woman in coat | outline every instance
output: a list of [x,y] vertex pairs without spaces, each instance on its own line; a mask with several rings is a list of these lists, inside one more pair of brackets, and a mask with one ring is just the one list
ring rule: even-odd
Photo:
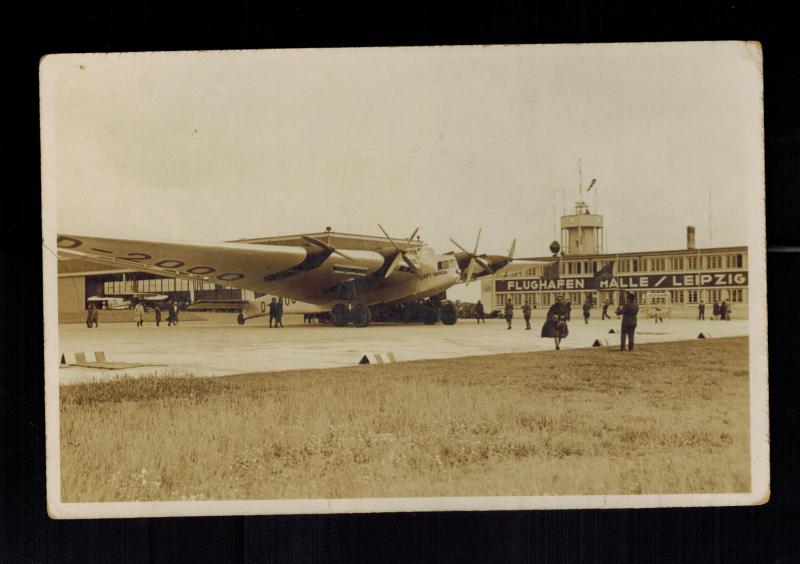
[[560,341],[568,336],[567,316],[568,312],[568,308],[562,296],[559,296],[556,302],[548,310],[545,322],[542,327],[541,334],[541,338],[553,338],[555,341],[555,346],[556,350],[560,350]]

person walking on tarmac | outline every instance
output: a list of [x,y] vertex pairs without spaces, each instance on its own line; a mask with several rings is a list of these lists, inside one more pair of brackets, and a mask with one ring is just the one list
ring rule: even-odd
[[526,331],[531,329],[530,321],[531,317],[531,309],[530,305],[528,301],[526,301],[522,309],[523,315],[526,325]]
[[484,307],[480,300],[479,299],[476,305],[476,315],[477,323],[481,323],[482,321],[485,325],[485,314]]
[[583,317],[586,325],[587,324],[590,317],[590,312],[591,306],[590,304],[587,300],[583,305],[582,309],[583,313]]
[[135,307],[134,310],[137,327],[142,327],[144,319],[144,308],[141,302],[138,302]]
[[512,321],[514,308],[513,307],[511,300],[508,300],[505,306],[504,311],[504,317],[507,322],[508,327],[506,328],[511,331],[512,325]]
[[602,316],[601,320],[610,319],[611,319],[609,315],[608,314],[609,302],[605,301],[602,308]]
[[157,304],[154,308],[155,322],[157,327],[161,326],[160,325],[161,319],[161,311],[158,305]]
[[705,320],[705,306],[704,301],[701,300],[698,306],[698,320]]
[[636,296],[633,292],[627,294],[627,301],[622,307],[621,338],[621,346],[620,351],[625,351],[626,338],[628,342],[628,351],[633,351],[634,347],[634,335],[637,324],[637,317],[639,309],[636,303]]
[[272,328],[276,317],[276,301],[277,301],[275,297],[273,297],[269,305],[269,327]]
[[278,327],[283,328],[282,320],[283,312],[283,300],[278,298],[275,310],[276,322],[275,326]]
[[567,305],[561,295],[554,304],[549,309],[547,313],[546,318],[541,330],[541,338],[553,338],[555,342],[555,346],[556,350],[560,350],[560,341],[568,336],[567,314],[568,310]]

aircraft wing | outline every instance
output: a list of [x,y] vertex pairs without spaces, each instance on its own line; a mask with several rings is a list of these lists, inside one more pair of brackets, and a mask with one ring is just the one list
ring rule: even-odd
[[384,259],[380,254],[370,251],[347,251],[348,260],[317,249],[307,250],[302,247],[279,245],[228,242],[222,243],[195,243],[121,239],[59,234],[57,243],[59,254],[77,256],[100,264],[120,266],[170,277],[211,282],[314,302],[323,299],[319,296],[333,286],[357,276],[373,272],[383,265]]

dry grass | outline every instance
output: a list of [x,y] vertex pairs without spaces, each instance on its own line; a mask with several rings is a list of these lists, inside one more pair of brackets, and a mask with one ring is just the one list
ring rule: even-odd
[[750,490],[748,368],[746,338],[641,345],[633,355],[598,349],[502,355],[325,370],[244,375],[219,378],[132,379],[61,387],[62,501],[321,498],[428,496],[608,494],[741,492]]

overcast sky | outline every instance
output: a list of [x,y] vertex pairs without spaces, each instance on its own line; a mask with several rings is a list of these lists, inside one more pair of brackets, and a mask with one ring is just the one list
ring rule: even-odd
[[[760,195],[763,181],[761,118],[761,60],[755,46],[735,43],[405,48],[138,54],[70,55],[48,58],[42,66],[45,190],[56,190],[58,231],[90,235],[207,241],[320,231],[329,226],[338,231],[379,235],[378,222],[399,238],[419,226],[421,237],[441,252],[453,249],[449,236],[471,247],[478,227],[483,227],[481,251],[502,254],[516,236],[518,255],[544,255],[553,236],[553,189],[565,188],[567,209],[573,207],[578,188],[577,159],[582,158],[585,183],[598,179],[586,202],[605,216],[609,252],[684,248],[686,224],[697,226],[698,246],[747,245],[747,210]],[[562,195],[556,195],[556,213],[562,214]]]

